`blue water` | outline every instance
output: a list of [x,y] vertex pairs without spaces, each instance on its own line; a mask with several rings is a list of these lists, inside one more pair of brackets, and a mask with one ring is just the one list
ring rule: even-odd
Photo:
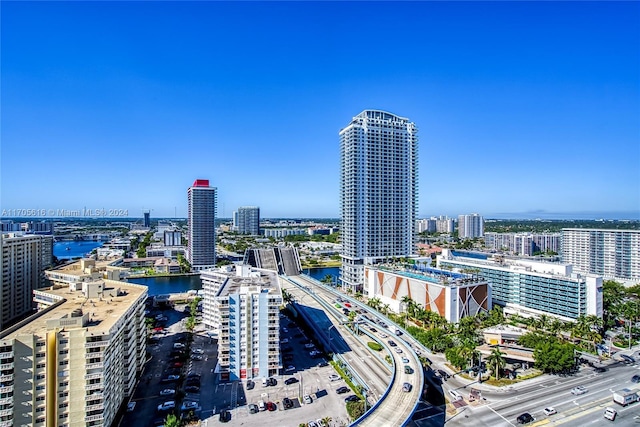
[[59,242],[55,242],[53,248],[53,254],[59,259],[69,259],[83,257],[89,253],[94,249],[103,245],[103,242],[89,241],[63,241]]
[[129,278],[128,282],[149,286],[148,295],[159,295],[173,293],[182,293],[191,290],[198,290],[202,289],[202,283],[199,275],[190,275],[188,276],[151,277],[145,278]]
[[324,267],[326,268],[321,268],[303,269],[303,273],[308,275],[317,280],[321,280],[328,274],[334,277],[334,283],[338,283],[340,268],[338,267]]

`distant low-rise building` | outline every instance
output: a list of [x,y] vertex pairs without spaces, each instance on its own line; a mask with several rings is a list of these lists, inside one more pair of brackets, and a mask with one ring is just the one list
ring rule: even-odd
[[272,237],[277,239],[281,239],[287,236],[292,235],[302,235],[306,234],[306,230],[302,229],[284,228],[263,228],[265,238],[266,237]]
[[181,269],[178,262],[169,258],[159,258],[154,264],[154,269],[156,273],[164,273],[169,274],[180,273]]

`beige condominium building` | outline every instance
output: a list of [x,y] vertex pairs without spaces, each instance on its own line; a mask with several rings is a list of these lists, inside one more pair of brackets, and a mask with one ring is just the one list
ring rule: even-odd
[[132,393],[145,359],[145,335],[144,310],[148,287],[98,277],[96,265],[88,259],[59,269],[53,286],[34,291],[34,299],[40,310],[29,318],[0,333],[0,427],[37,426],[55,427],[64,426],[111,426],[116,414]]

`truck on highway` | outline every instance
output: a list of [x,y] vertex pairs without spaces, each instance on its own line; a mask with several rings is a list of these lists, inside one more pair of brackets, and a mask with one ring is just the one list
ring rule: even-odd
[[613,401],[623,406],[627,406],[628,404],[633,403],[638,401],[638,396],[637,392],[631,390],[626,388],[613,392]]

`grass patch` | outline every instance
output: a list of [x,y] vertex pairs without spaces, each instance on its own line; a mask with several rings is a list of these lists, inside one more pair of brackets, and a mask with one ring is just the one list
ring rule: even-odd
[[380,344],[376,342],[368,342],[367,344],[370,349],[377,351],[381,351],[383,348],[384,347]]
[[351,389],[351,390],[355,391],[355,393],[359,398],[364,400],[364,398],[361,393],[360,391],[360,387],[356,387],[351,380],[346,374],[342,367],[332,360],[328,361],[338,373],[344,380]]

